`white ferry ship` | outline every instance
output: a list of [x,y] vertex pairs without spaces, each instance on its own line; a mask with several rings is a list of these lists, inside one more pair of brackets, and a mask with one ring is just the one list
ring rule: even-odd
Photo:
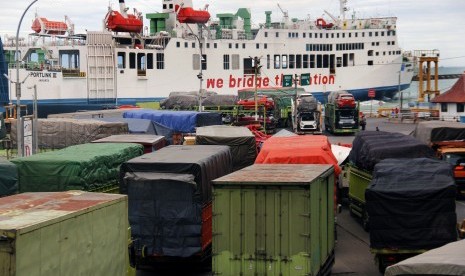
[[[208,6],[202,9],[194,10],[191,0],[162,0],[162,12],[145,15],[151,26],[143,27],[141,13],[128,14],[124,0],[120,0],[120,11],[110,9],[104,20],[105,30],[88,31],[84,34],[75,34],[73,24],[67,19],[63,22],[50,21],[37,16],[31,28],[35,31],[25,39],[19,39],[19,80],[27,78],[23,87],[36,85],[39,105],[59,106],[67,105],[69,109],[86,109],[85,106],[106,104],[121,105],[158,101],[175,91],[214,91],[220,94],[236,94],[239,89],[254,87],[256,83],[259,88],[282,86],[283,75],[310,74],[309,84],[302,87],[323,102],[326,95],[335,90],[346,90],[353,94],[357,100],[368,100],[369,91],[375,94],[375,99],[393,98],[398,91],[409,88],[413,74],[413,59],[399,47],[397,36],[396,17],[371,18],[361,19],[346,16],[346,0],[340,0],[340,15],[336,17],[327,12],[329,20],[319,18],[315,20],[290,18],[283,10],[283,18],[273,22],[271,11],[265,11],[266,21],[258,26],[251,26],[251,13],[249,9],[241,8],[231,13],[216,14],[216,20],[208,11]],[[3,41],[3,51],[0,55],[0,64],[4,58],[1,75],[7,74],[11,80],[16,80],[15,44],[16,38],[7,37]],[[16,101],[15,86],[1,77],[0,104]],[[254,57],[260,57],[260,73],[255,81]],[[21,103],[31,103],[33,93],[22,92]]]

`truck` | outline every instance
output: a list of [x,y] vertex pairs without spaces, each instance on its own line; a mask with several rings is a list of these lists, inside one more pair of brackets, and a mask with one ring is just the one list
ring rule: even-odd
[[303,88],[279,87],[271,87],[269,88],[258,88],[257,91],[253,88],[242,89],[238,91],[238,98],[241,100],[247,99],[254,98],[256,92],[258,97],[263,96],[270,98],[274,101],[274,105],[273,109],[268,109],[269,114],[268,115],[274,118],[277,122],[277,127],[284,128],[292,126],[292,114],[291,105],[297,92],[298,95],[306,92]]
[[131,262],[137,269],[152,268],[160,265],[177,263],[182,264],[190,263],[209,266],[211,262],[212,230],[212,180],[231,173],[233,169],[233,162],[230,147],[221,145],[199,145],[191,146],[171,145],[154,152],[146,154],[123,163],[120,169],[120,192],[128,196],[128,212],[132,241],[130,249]]
[[389,158],[435,158],[434,151],[427,145],[411,136],[399,133],[395,133],[379,131],[363,131],[356,134],[349,157],[348,169],[349,173],[349,194],[348,192],[350,214],[361,221],[363,228],[368,231],[369,229],[369,216],[366,210],[366,205],[365,192],[372,179],[374,166],[382,160]]
[[465,197],[465,124],[457,122],[433,121],[424,121],[418,123],[413,134],[414,137],[430,146],[435,151],[436,155],[439,159],[444,160],[451,164],[454,168],[454,177],[456,181],[457,189],[457,196],[462,198]]
[[325,115],[324,120],[325,126],[325,130],[334,134],[339,134],[350,133],[354,134],[359,131],[359,104],[356,103],[353,95],[345,91],[332,91],[328,97],[328,101],[325,105]]
[[375,165],[372,180],[365,193],[367,212],[370,218],[370,250],[374,255],[380,272],[383,273],[387,267],[403,260],[457,240],[456,217],[456,209],[455,205],[456,189],[452,172],[452,168],[446,161],[427,158],[389,158],[381,161]]
[[311,133],[317,134],[321,132],[321,105],[311,93],[303,93],[297,95],[295,102],[293,101],[291,105],[292,111],[292,123],[293,131],[300,134]]
[[335,229],[333,203],[334,169],[332,165],[300,164],[255,164],[243,169],[214,180],[213,185],[214,196],[213,203],[213,275],[330,275],[335,256]]

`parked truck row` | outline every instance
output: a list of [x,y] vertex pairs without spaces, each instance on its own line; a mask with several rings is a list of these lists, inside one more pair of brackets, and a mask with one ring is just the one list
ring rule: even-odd
[[325,125],[325,130],[331,133],[336,134],[356,134],[359,130],[359,114],[360,108],[359,103],[355,102],[354,96],[345,91],[332,91],[328,96],[328,100],[325,106],[325,117],[324,121]]

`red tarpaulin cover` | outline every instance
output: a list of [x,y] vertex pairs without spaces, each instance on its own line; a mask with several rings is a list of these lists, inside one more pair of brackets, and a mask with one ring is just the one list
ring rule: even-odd
[[255,164],[332,164],[334,167],[336,176],[338,176],[341,171],[336,158],[331,151],[331,145],[326,136],[307,136],[277,137],[272,137],[264,142],[259,154],[255,160]]

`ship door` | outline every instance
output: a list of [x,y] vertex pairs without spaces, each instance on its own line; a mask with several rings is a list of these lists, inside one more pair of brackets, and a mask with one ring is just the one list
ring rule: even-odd
[[335,56],[334,54],[332,54],[331,53],[330,58],[329,64],[330,74],[335,74],[336,72]]
[[87,41],[88,77],[87,75],[88,87],[88,99],[89,103],[102,104],[116,104],[116,87],[115,68],[116,66],[115,55],[111,33],[105,32],[93,32],[88,34]]

